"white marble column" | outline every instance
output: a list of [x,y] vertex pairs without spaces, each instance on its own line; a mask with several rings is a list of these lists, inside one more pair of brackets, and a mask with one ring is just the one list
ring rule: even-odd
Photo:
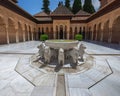
[[16,43],[20,42],[19,41],[19,29],[17,28],[15,28],[16,38]]
[[23,31],[23,39],[24,43],[26,41],[25,37],[26,39],[25,34],[25,28]]
[[93,40],[93,30],[90,32],[92,33],[91,36],[91,40]]
[[67,39],[69,40],[70,29],[71,28],[67,26]]
[[34,32],[30,32],[32,33],[32,42],[34,40],[33,36]]

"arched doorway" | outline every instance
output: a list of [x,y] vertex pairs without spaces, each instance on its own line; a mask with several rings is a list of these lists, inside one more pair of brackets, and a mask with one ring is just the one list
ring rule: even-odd
[[13,20],[9,18],[8,21],[8,33],[9,39],[9,43],[16,43],[16,34],[15,25]]
[[61,24],[60,28],[60,32],[59,35],[60,39],[63,39],[63,26]]
[[0,44],[7,44],[7,37],[6,26],[4,21],[2,17],[0,17]]
[[23,33],[22,26],[20,22],[18,22],[18,30],[19,42],[23,42]]
[[120,44],[120,15],[114,22],[112,28],[112,37],[111,42],[114,43]]
[[108,42],[109,34],[109,21],[107,21],[106,23],[105,21],[103,32],[103,42]]

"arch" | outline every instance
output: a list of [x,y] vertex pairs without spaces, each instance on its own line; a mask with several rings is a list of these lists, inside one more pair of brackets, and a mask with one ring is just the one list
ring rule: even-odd
[[16,43],[16,36],[15,23],[11,18],[8,18],[8,33],[9,39],[9,43]]
[[101,27],[101,23],[99,23],[97,29],[97,41],[100,41],[101,39],[102,33],[101,30],[102,32]]
[[80,34],[82,34],[82,28],[80,26],[79,33]]
[[28,41],[28,34],[27,25],[25,23],[25,41]]
[[58,34],[59,36],[58,30],[58,26],[56,26],[56,39],[60,38],[59,37]]
[[70,39],[73,39],[73,31],[71,26],[70,28],[70,35],[69,33]]
[[64,35],[64,39],[67,39],[67,26],[65,24],[65,30]]
[[51,31],[49,32],[50,36],[49,34],[51,40],[52,38],[53,40],[54,35],[53,31],[53,27],[50,28]]
[[103,32],[103,42],[108,42],[109,36],[109,20],[108,20],[104,23]]
[[42,27],[42,34],[44,34],[44,27]]
[[60,39],[63,39],[63,25],[60,25],[60,31],[59,35]]
[[88,36],[88,40],[92,40],[92,34],[91,27],[89,27],[88,31],[89,29]]
[[75,39],[75,35],[77,34],[77,27],[75,27],[74,32],[74,37]]
[[93,30],[93,40],[96,40],[96,25],[95,23]]
[[85,32],[86,34],[85,29],[85,27],[83,27],[83,33],[82,31],[83,39],[85,39],[85,34],[86,36]]
[[18,24],[18,32],[19,42],[23,42],[23,32],[22,25],[19,21]]
[[7,44],[7,38],[6,25],[3,18],[0,16],[0,44]]
[[49,28],[47,26],[46,28],[46,32],[48,35],[49,31]]
[[40,26],[38,29],[38,40],[40,40],[40,37],[42,33],[41,30]]
[[32,40],[32,33],[30,25],[29,28],[29,40]]
[[111,42],[114,43],[120,44],[120,16],[116,18],[113,23],[112,30],[112,35]]
[[50,28],[46,27],[46,33],[48,36],[49,38],[49,29]]

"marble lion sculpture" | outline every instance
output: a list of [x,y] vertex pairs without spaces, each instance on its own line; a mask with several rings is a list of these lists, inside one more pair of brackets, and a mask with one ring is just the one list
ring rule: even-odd
[[75,46],[71,52],[70,50],[70,55],[72,58],[72,63],[77,65],[78,61],[79,53],[78,52],[78,48],[76,47]]
[[64,65],[64,51],[61,47],[59,50],[58,57],[58,61],[59,65]]
[[51,56],[51,52],[50,47],[46,46],[45,45],[44,54],[45,63],[48,63],[46,64],[50,63]]
[[44,56],[44,54],[45,44],[43,43],[41,44],[37,47],[39,49],[38,53],[39,53],[38,57],[39,55],[42,59]]
[[85,50],[86,48],[82,43],[79,47],[79,51],[80,61],[84,61],[83,56],[85,54]]

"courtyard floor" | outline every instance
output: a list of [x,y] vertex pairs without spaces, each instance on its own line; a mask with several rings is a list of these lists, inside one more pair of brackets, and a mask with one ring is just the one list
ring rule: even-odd
[[[93,43],[86,42],[82,42],[86,47],[86,53],[93,56],[96,60],[96,64],[94,67],[87,71],[81,73],[77,72],[78,73],[60,75],[56,74],[57,73],[51,74],[47,73],[42,70],[36,70],[33,68],[28,66],[27,64],[22,66],[22,64],[25,64],[29,58],[33,55],[38,52],[37,46],[42,42],[34,41],[30,41],[28,42],[5,45],[0,45],[0,96],[120,96],[120,50],[117,50],[113,49]],[[20,73],[14,69],[17,67],[18,63],[21,64],[19,70],[23,71]],[[22,60],[22,61],[19,60],[23,59]]]

